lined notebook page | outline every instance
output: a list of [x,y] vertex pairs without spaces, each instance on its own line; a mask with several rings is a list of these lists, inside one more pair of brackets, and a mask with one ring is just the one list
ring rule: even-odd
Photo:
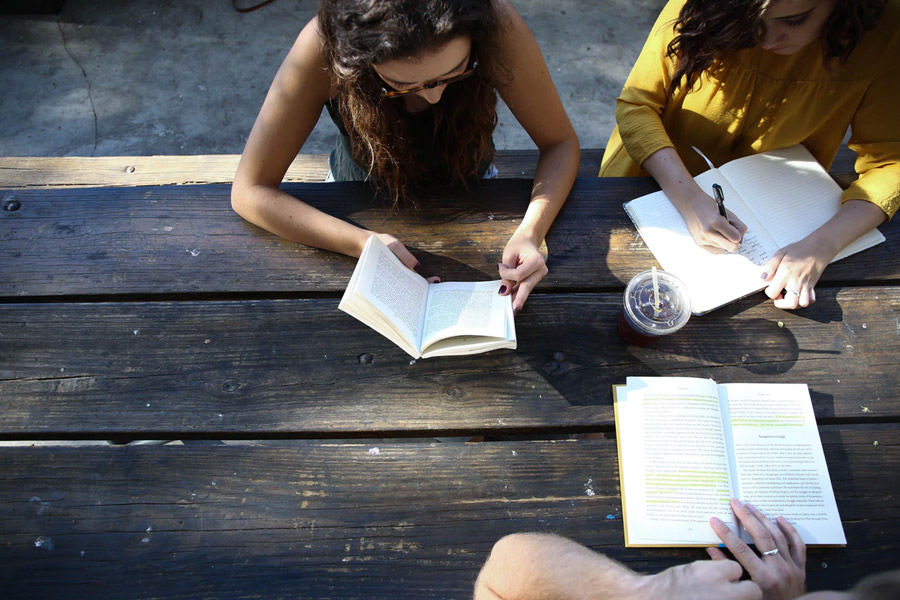
[[[801,144],[746,157],[732,161],[720,167],[720,171],[726,176],[778,245],[782,247],[802,239],[826,223],[840,208],[841,189],[825,170]],[[874,245],[885,239],[881,233],[875,229],[852,244],[837,256],[836,260]]]
[[708,171],[695,178],[702,188],[711,190],[711,183],[718,182],[723,187],[728,207],[750,227],[737,253],[712,254],[695,243],[681,215],[663,192],[656,192],[626,203],[625,209],[637,227],[644,241],[664,270],[673,274],[684,282],[690,290],[693,314],[699,315],[765,287],[765,283],[760,278],[761,268],[778,246],[765,232],[762,226],[741,201],[736,191],[716,171]]

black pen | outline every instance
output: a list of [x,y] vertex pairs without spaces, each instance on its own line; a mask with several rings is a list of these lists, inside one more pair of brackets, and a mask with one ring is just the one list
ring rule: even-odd
[[717,204],[718,209],[721,216],[727,220],[728,219],[726,210],[724,204],[724,194],[722,188],[719,184],[715,183],[712,186],[715,196]]

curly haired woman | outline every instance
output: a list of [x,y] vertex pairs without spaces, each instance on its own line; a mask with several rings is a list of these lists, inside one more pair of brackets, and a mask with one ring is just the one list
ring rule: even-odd
[[[426,192],[429,186],[460,186],[491,174],[498,93],[541,151],[529,205],[518,228],[506,244],[499,269],[502,295],[513,294],[513,309],[517,312],[548,269],[538,248],[569,193],[581,158],[577,137],[567,117],[533,35],[508,0],[322,0],[317,16],[304,27],[277,73],[246,144],[232,187],[232,207],[246,220],[286,238],[323,249],[358,257],[371,232],[322,212],[277,189],[285,173],[326,106],[340,132],[337,148],[330,154],[330,179],[339,181],[366,180],[397,207]],[[409,268],[417,268],[417,260],[395,237],[381,231],[376,233]]]
[[900,111],[896,110],[900,89],[900,0],[670,0],[660,15],[617,101],[617,128],[609,141],[600,172],[600,176],[652,175],[678,209],[698,245],[734,251],[747,227],[731,213],[726,219],[719,215],[715,201],[691,179],[707,167],[690,146],[696,146],[717,165],[747,155],[802,143],[825,168],[829,167],[850,127],[849,147],[857,152],[858,180],[843,192],[841,209],[832,219],[804,239],[780,249],[765,267],[766,293],[780,309],[804,307],[815,301],[815,285],[827,265],[842,248],[892,216],[900,205]]

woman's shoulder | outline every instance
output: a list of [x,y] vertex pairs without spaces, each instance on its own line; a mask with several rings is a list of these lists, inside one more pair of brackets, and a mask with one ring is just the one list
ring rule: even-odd
[[314,60],[320,62],[324,61],[324,36],[319,23],[318,16],[314,16],[303,28],[298,35],[287,56],[297,59]]
[[279,74],[285,77],[292,82],[302,82],[303,86],[312,91],[316,89],[323,90],[327,96],[331,97],[334,85],[331,66],[327,62],[325,55],[325,40],[318,21],[318,17],[313,17],[304,27],[298,35],[284,60]]

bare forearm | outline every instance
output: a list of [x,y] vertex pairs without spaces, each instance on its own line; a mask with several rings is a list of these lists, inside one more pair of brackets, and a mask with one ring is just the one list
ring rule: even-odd
[[515,534],[499,540],[481,572],[475,586],[475,600],[516,600],[565,598],[570,599],[623,599],[633,597],[640,576],[623,566],[568,539],[546,534]]
[[517,231],[529,237],[536,245],[540,245],[567,198],[577,175],[580,153],[577,138],[573,137],[541,152],[536,169],[531,200],[525,215]]
[[688,202],[698,194],[703,193],[698,186],[673,147],[667,147],[656,152],[646,159],[642,165],[645,170],[651,174],[678,210],[682,212]]
[[731,251],[736,250],[746,228],[742,221],[735,215],[726,209],[726,217],[722,217],[715,200],[701,189],[692,177],[674,148],[668,147],[657,151],[644,161],[643,166],[656,180],[683,218],[693,238],[699,245]]
[[310,246],[351,256],[358,257],[371,232],[365,230],[316,209],[276,188],[261,185],[234,188],[232,192],[232,205],[235,211],[248,221],[281,237]]
[[884,222],[886,215],[878,206],[870,202],[862,200],[848,200],[831,219],[814,232],[810,236],[828,257],[829,261],[844,248],[861,236]]

